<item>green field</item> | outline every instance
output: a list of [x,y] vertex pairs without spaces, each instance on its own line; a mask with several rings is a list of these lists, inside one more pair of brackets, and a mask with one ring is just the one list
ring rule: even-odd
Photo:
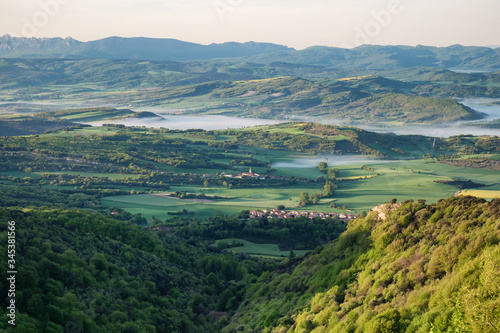
[[47,174],[54,174],[58,175],[63,174],[75,176],[88,177],[96,177],[103,178],[105,177],[112,180],[115,179],[125,179],[129,178],[134,179],[138,179],[140,175],[134,174],[129,174],[109,173],[87,172],[74,171],[54,172],[50,172],[46,171],[48,172],[35,172],[32,174],[40,174],[38,175]]
[[128,179],[126,178],[138,179],[139,175],[135,174],[130,174],[108,173],[91,172],[73,171],[60,171],[56,172],[50,171],[39,171],[28,173],[20,171],[11,171],[7,172],[0,172],[2,174],[7,176],[20,177],[20,178],[27,177],[33,177],[40,178],[43,174],[58,175],[62,175],[62,174],[75,176],[88,177],[97,177],[101,178],[106,177],[109,179]]
[[497,190],[491,189],[486,190],[478,189],[470,189],[464,190],[459,194],[462,195],[468,195],[485,198],[485,199],[489,199],[500,198],[500,186],[496,186]]
[[139,213],[150,220],[153,216],[163,220],[173,217],[169,213],[176,213],[185,209],[190,212],[194,212],[196,217],[201,218],[213,217],[217,214],[222,214],[231,215],[239,213],[240,211],[248,208],[244,206],[228,205],[216,201],[210,202],[200,202],[189,200],[185,200],[164,196],[160,196],[148,194],[119,196],[104,198],[102,201],[105,206],[121,208],[133,214]]
[[[316,205],[310,205],[299,209],[308,211],[329,212],[343,212],[339,207],[346,205],[348,211],[358,213],[369,210],[375,206],[395,198],[399,201],[424,199],[429,203],[454,195],[459,189],[455,187],[434,182],[438,180],[467,179],[490,186],[498,181],[498,171],[483,169],[451,166],[429,160],[404,160],[402,161],[380,161],[336,166],[334,161],[329,161],[331,167],[336,167],[340,169],[339,179],[347,179],[339,182],[333,198],[324,198]],[[186,209],[201,218],[213,216],[217,214],[232,215],[242,210],[273,208],[282,204],[288,209],[297,209],[300,193],[304,191],[313,194],[322,192],[322,183],[299,184],[294,186],[278,188],[264,188],[229,189],[221,187],[179,186],[172,186],[171,191],[185,191],[189,193],[202,193],[208,196],[217,195],[227,199],[201,202],[151,195],[142,195],[111,197],[103,200],[104,205],[122,208],[132,213],[141,213],[149,219],[153,216],[162,219],[172,217],[168,213],[174,213]],[[307,167],[303,168],[275,168],[280,175],[314,177],[322,175],[316,167]],[[497,188],[490,187],[484,197],[491,198],[497,196]],[[281,155],[276,160],[284,161],[297,158],[295,154],[290,156]],[[362,169],[363,164],[373,168],[374,172]],[[333,210],[330,206],[331,201],[335,202],[337,208]]]
[[119,130],[119,128],[113,127],[102,126],[100,127],[85,127],[81,129],[73,129],[69,131],[59,131],[51,133],[45,135],[52,136],[71,137],[75,135],[112,135],[116,134]]
[[[464,180],[472,179],[472,181],[489,185],[498,181],[498,171],[485,169],[458,167],[422,160],[412,160],[387,163],[372,163],[366,164],[380,174],[375,177],[357,181],[341,183],[341,188],[336,192],[337,206],[346,204],[349,209],[356,211],[368,210],[377,205],[396,197],[398,201],[424,199],[429,203],[454,195],[459,188],[433,182],[437,180],[451,180],[457,178]],[[341,168],[341,177],[358,176],[366,172],[353,166]]]
[[[182,200],[152,195],[158,188],[169,189],[158,185],[146,185],[142,182],[114,182],[111,187],[129,192],[133,190],[151,194],[130,195],[104,198],[102,203],[108,207],[122,208],[132,213],[140,213],[148,219],[154,217],[165,220],[184,210],[201,219],[218,215],[234,215],[243,210],[269,209],[282,205],[291,210],[298,209],[300,192],[307,192],[311,196],[322,193],[324,184],[327,174],[320,172],[317,165],[321,162],[327,162],[330,168],[338,168],[335,195],[330,198],[322,198],[317,204],[299,208],[300,210],[324,212],[349,212],[360,213],[395,198],[399,201],[425,199],[429,203],[454,195],[460,188],[435,182],[458,179],[464,181],[468,180],[488,186],[498,182],[498,171],[479,168],[451,166],[432,159],[381,160],[365,155],[316,154],[285,150],[292,146],[283,145],[276,149],[249,147],[243,143],[259,145],[251,141],[238,141],[238,150],[193,144],[189,141],[181,141],[194,152],[192,156],[213,154],[209,161],[214,162],[210,170],[207,164],[196,162],[194,168],[188,164],[185,168],[155,160],[139,159],[134,162],[149,178],[149,172],[160,171],[181,174],[178,180],[169,179],[163,184],[170,186],[170,192],[178,191],[209,196],[220,196],[221,200],[204,201]],[[261,162],[251,169],[262,175],[273,175],[299,179],[294,181],[285,180],[275,181],[261,180],[243,183],[228,181],[233,188],[223,187],[223,180],[216,176],[217,171],[233,174],[248,170],[249,166],[238,165],[238,160],[251,159]],[[232,141],[239,136],[231,132],[214,132],[199,133],[195,131],[165,131],[160,133],[141,129],[138,138],[158,135],[171,139],[183,138],[194,141]],[[106,177],[111,180],[138,179],[138,174],[130,175],[127,166],[118,166],[121,173],[106,173],[107,169],[97,172],[87,171],[98,168],[91,165],[80,166],[76,161],[73,167],[84,171],[58,171],[51,174],[79,175],[83,177]],[[62,130],[46,136],[75,136],[74,142],[85,141],[87,136],[110,134],[122,131],[124,136],[130,135],[126,130],[113,127],[90,127],[67,132]],[[288,124],[273,126],[261,126],[257,128],[275,131],[279,129],[297,134],[302,133],[301,127]],[[12,171],[3,174],[21,178],[28,177],[40,178],[43,173],[47,173],[43,168],[31,173]],[[496,197],[495,188],[478,188],[478,190],[491,192],[477,194],[488,198]],[[404,146],[408,157],[417,145],[409,145],[414,141],[402,140],[409,146]],[[498,154],[487,153],[467,156],[497,158]],[[210,174],[208,186],[203,186],[204,174]],[[273,141],[267,141],[260,146],[274,148]],[[182,159],[191,160],[191,154],[181,155]],[[51,137],[55,141],[59,142],[67,139]],[[258,134],[255,140],[267,140]],[[90,185],[99,190],[100,184]],[[441,150],[446,154],[454,151]],[[17,170],[28,170],[17,166]],[[332,201],[337,208],[331,208]],[[390,145],[383,149],[392,149]],[[194,183],[199,185],[185,185]]]
[[[223,200],[183,200],[159,194],[146,194],[108,197],[103,200],[103,204],[108,207],[115,207],[124,209],[132,213],[140,213],[145,217],[149,219],[153,216],[157,218],[166,219],[173,216],[167,213],[175,213],[184,209],[195,213],[195,216],[202,218],[212,217],[218,214],[231,215],[237,214],[243,210],[273,208],[279,205],[284,205],[287,207],[297,207],[300,191],[308,191],[312,193],[318,193],[322,190],[315,185],[300,185],[288,188],[258,189],[236,189],[216,188],[212,187],[206,188],[202,188],[195,186],[172,186],[171,191],[185,191],[189,193],[202,193],[208,196],[216,195],[228,198]],[[317,210],[319,206],[304,207],[309,211]],[[325,204],[323,208],[331,212],[331,208]]]
[[[251,255],[256,257],[267,258],[275,258],[277,259],[287,257],[290,253],[290,251],[281,251],[277,244],[258,244],[242,239],[228,238],[230,239],[225,239],[217,240],[217,242],[222,242],[230,244],[231,242],[235,241],[244,245],[242,246],[229,248],[228,251],[235,253],[243,253]],[[309,250],[294,250],[295,255],[300,256],[306,254]]]

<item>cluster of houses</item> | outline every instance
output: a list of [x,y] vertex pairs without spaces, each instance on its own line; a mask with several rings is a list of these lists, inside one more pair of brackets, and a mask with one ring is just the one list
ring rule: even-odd
[[225,174],[223,171],[222,175],[227,178],[239,178],[237,179],[246,178],[252,178],[265,179],[265,176],[261,176],[261,175],[254,172],[253,172],[251,168],[250,168],[248,172],[243,172],[239,174],[234,175],[232,174]]
[[310,212],[304,211],[300,212],[295,210],[296,211],[292,211],[280,210],[275,208],[272,210],[266,210],[268,209],[260,210],[249,210],[251,220],[252,219],[266,217],[269,219],[277,218],[284,219],[290,219],[302,217],[311,218],[309,219],[318,218],[325,219],[329,217],[338,217],[341,221],[346,222],[354,219],[359,217],[359,214],[350,214],[342,213],[338,214],[334,212],[330,213],[316,212]]
[[[244,172],[237,174],[227,174],[223,172],[220,174],[227,178],[234,178],[238,179],[247,178],[251,178],[263,180],[268,179],[273,179],[289,181],[291,179],[290,178],[282,176],[268,175],[261,175],[252,171],[251,167],[248,172]],[[203,175],[206,176],[211,176],[209,175]]]

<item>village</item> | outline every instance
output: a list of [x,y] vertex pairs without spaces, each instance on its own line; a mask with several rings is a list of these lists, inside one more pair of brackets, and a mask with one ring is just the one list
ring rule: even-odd
[[[246,179],[269,180],[291,181],[292,178],[283,176],[273,175],[262,175],[252,171],[250,167],[248,172],[243,172],[236,174],[228,174],[224,172],[221,172],[220,175],[221,176],[228,179]],[[295,178],[294,182],[295,181],[299,183],[309,183],[312,181],[307,178]],[[206,178],[214,177],[210,174],[205,174],[201,177]]]
[[[272,175],[261,175],[252,171],[252,167],[251,169],[250,167],[248,172],[242,172],[238,174],[227,174],[224,172],[221,173],[222,176],[226,178],[241,179],[250,178],[264,180],[268,179],[279,180],[290,181],[290,178],[288,177]],[[306,179],[299,179],[296,181],[306,183],[309,181]],[[202,176],[206,177],[210,177],[211,175],[209,174],[207,174]]]
[[[282,219],[290,219],[304,217],[312,219],[317,218],[325,219],[330,217],[331,218],[339,218],[342,222],[347,222],[354,219],[359,217],[359,214],[350,214],[342,213],[338,214],[334,212],[330,213],[318,212],[312,212],[302,211],[300,212],[296,210],[292,211],[282,210],[275,208],[272,210],[249,210],[251,220],[252,219],[266,217],[269,219],[277,218]],[[252,171],[251,167],[248,172],[243,172],[237,175],[224,175],[224,177],[233,178],[257,178],[264,179],[266,178]],[[284,179],[289,180],[284,177],[279,177],[280,179]],[[277,176],[272,176],[278,178]]]
[[304,211],[300,212],[296,210],[292,211],[283,210],[279,210],[277,207],[272,210],[249,210],[250,219],[253,219],[265,217],[269,219],[279,218],[280,219],[290,219],[303,217],[312,219],[317,218],[325,219],[328,218],[339,218],[342,222],[347,222],[354,219],[359,217],[359,214],[350,214],[342,213],[338,214],[334,212],[330,213],[316,212],[315,211],[311,212]]

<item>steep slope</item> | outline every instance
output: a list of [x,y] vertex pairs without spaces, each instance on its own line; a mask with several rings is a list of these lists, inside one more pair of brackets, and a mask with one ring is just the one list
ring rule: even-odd
[[304,260],[289,263],[270,275],[264,275],[248,292],[244,303],[223,332],[418,332],[496,332],[500,324],[500,246],[500,199],[489,202],[471,197],[458,197],[441,200],[437,204],[427,205],[422,201],[382,205],[373,210],[366,218],[352,221],[343,235],[331,244],[318,249]]

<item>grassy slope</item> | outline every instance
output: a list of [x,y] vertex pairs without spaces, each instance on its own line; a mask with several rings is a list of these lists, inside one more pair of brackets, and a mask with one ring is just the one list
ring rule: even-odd
[[[234,241],[244,245],[236,247],[231,247],[228,251],[235,253],[244,253],[249,254],[253,256],[267,258],[281,259],[289,255],[290,251],[284,251],[280,250],[277,244],[257,244],[243,239],[229,238],[216,241],[219,242],[224,242],[230,244]],[[294,250],[294,253],[299,256],[303,255],[309,251],[303,250]]]
[[336,241],[315,251],[303,260],[284,266],[270,276],[263,276],[247,294],[246,301],[224,331],[241,330],[249,332],[429,332],[434,324],[434,332],[443,332],[449,329],[462,329],[466,326],[473,332],[494,332],[493,325],[500,325],[500,314],[498,304],[500,297],[500,283],[497,272],[500,268],[499,232],[500,200],[489,203],[472,197],[461,197],[442,200],[436,204],[427,206],[422,202],[406,202],[401,205],[391,206],[395,213],[389,213],[386,206],[381,206],[380,211],[390,215],[385,219],[379,219],[376,212],[350,223],[346,232]]

